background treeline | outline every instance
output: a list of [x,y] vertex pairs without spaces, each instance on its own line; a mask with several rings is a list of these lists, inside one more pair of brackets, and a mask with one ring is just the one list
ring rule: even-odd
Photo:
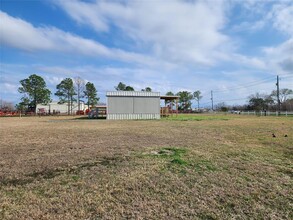
[[[78,103],[78,109],[81,101],[89,106],[93,106],[97,104],[100,99],[97,94],[97,90],[94,84],[79,77],[73,78],[64,78],[56,87],[56,92],[53,94],[59,98],[59,103],[68,103],[68,114],[72,114],[72,107],[74,102]],[[52,101],[51,97],[52,93],[47,87],[45,80],[40,76],[33,74],[27,78],[20,81],[20,86],[17,91],[22,94],[21,101],[15,106],[16,110],[23,111],[35,111],[37,104],[47,104]],[[222,111],[234,110],[245,111],[262,111],[266,110],[271,111],[278,111],[278,100],[277,91],[273,90],[270,94],[260,94],[258,93],[248,96],[248,102],[243,105],[228,106],[225,102],[215,103],[213,110]],[[205,110],[200,107],[200,101],[203,97],[201,91],[197,90],[195,92],[181,91],[174,93],[171,91],[167,92],[166,95],[173,96],[179,96],[179,103],[178,107],[180,111],[192,111],[192,105],[196,106],[196,112]],[[292,99],[293,92],[291,89],[285,88],[279,90],[280,108],[281,111],[293,111],[293,97]],[[118,91],[135,91],[133,87],[122,82],[119,82],[117,86],[113,87]],[[15,109],[12,103],[0,100],[0,110],[5,111],[11,111]],[[150,86],[140,90],[146,92],[152,92]],[[166,105],[175,104],[171,102],[167,102]]]
[[[87,82],[83,79],[79,77],[74,78],[66,78],[61,81],[56,87],[56,92],[54,93],[59,99],[59,104],[68,103],[68,114],[72,114],[72,107],[75,101],[78,105],[78,110],[80,110],[80,101],[85,102],[89,106],[98,104],[99,98],[97,95],[97,91],[93,83]],[[47,87],[46,83],[42,77],[35,74],[32,74],[27,78],[20,81],[20,86],[17,91],[22,94],[21,101],[16,105],[16,109],[20,111],[30,111],[35,112],[37,104],[47,104],[52,101],[51,97],[52,93]]]
[[[227,105],[225,102],[215,103],[213,110],[226,112],[230,110],[239,111],[279,111],[277,91],[273,90],[270,94],[262,94],[258,93],[254,94],[248,96],[246,104],[240,105]],[[207,109],[200,108],[200,100],[202,99],[201,92],[198,90],[193,93],[186,91],[181,91],[175,94],[175,95],[179,96],[179,110],[184,111],[191,111],[192,101],[197,108],[196,111],[203,111]],[[293,90],[286,88],[280,89],[279,93],[280,105],[280,111],[293,111]],[[165,94],[168,95],[174,95],[173,91]]]

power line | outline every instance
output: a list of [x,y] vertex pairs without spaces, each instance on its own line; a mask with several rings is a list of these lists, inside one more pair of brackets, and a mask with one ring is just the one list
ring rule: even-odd
[[223,92],[226,92],[230,90],[243,89],[250,87],[256,86],[262,84],[272,81],[275,77],[270,77],[260,80],[252,82],[246,84],[240,85],[233,87],[222,89],[216,90],[212,90],[217,93]]
[[217,103],[222,102],[226,102],[235,101],[246,100],[249,98],[245,97],[247,98],[239,98],[227,100],[217,100]]

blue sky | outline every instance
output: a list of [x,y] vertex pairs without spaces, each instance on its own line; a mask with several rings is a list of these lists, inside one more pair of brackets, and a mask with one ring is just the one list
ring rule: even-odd
[[[121,81],[139,90],[148,86],[163,94],[169,91],[176,92],[186,90],[191,92],[199,90],[203,93],[202,105],[206,106],[210,105],[210,93],[213,89],[215,103],[224,102],[230,105],[246,103],[248,95],[256,93],[270,93],[275,88],[276,74],[281,78],[281,88],[293,88],[293,0],[287,0],[180,0],[129,1],[119,0],[114,1],[44,0],[0,0],[0,75],[0,99],[17,103],[21,96],[17,91],[19,81],[34,73],[43,77],[54,95],[56,86],[63,79],[69,77],[73,78],[78,76],[95,84],[102,101],[105,101],[105,91],[111,91]],[[55,101],[59,99],[52,96]]]

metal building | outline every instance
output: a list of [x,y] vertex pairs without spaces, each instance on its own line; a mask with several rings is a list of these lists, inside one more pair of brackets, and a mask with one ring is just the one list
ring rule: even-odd
[[149,92],[127,91],[113,91],[106,93],[107,99],[107,119],[113,120],[134,119],[160,119],[160,92]]
[[[36,111],[37,114],[39,109],[44,109],[45,113],[50,114],[56,114],[54,113],[63,114],[67,114],[68,112],[68,104],[66,103],[60,104],[56,101],[57,102],[51,102],[45,105],[41,104],[37,104]],[[78,106],[77,102],[73,102],[72,109],[72,114],[76,114],[77,109],[78,111]],[[85,104],[82,102],[80,102],[80,110],[85,110]]]

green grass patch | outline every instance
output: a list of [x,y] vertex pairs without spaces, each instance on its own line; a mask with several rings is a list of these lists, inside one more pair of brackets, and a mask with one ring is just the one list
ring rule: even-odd
[[184,148],[180,148],[166,147],[167,148],[163,148],[156,151],[151,151],[151,156],[155,158],[160,158],[166,161],[167,163],[167,168],[172,170],[176,170],[176,166],[178,169],[179,167],[182,172],[180,173],[186,173],[186,169],[192,170],[197,172],[200,173],[207,171],[213,172],[218,170],[216,166],[209,160],[197,157],[196,155],[194,156],[188,155],[188,151]]
[[172,155],[174,157],[179,157],[185,154],[186,154],[187,150],[182,148],[174,148],[166,147],[168,148],[164,148],[159,151],[159,154],[163,155],[166,154],[168,155],[168,151],[172,153],[169,155]]
[[151,152],[152,157],[159,158],[163,158],[169,161],[169,166],[170,164],[177,165],[188,165],[188,162],[183,159],[183,157],[187,152],[187,150],[182,148],[179,148],[167,147],[165,148],[164,148],[154,151]]
[[176,158],[170,161],[172,162],[170,163],[174,164],[183,165],[187,165],[188,163],[182,159],[180,158]]
[[226,121],[232,119],[227,116],[219,115],[202,115],[184,114],[181,114],[177,115],[176,117],[176,115],[169,117],[162,118],[161,120],[174,121],[195,121],[212,120],[222,120]]
[[71,180],[77,181],[81,178],[77,175],[73,175],[71,178],[73,179]]

